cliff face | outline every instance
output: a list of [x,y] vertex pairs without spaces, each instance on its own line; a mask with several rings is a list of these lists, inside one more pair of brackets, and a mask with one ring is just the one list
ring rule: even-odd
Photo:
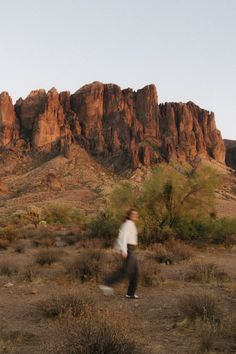
[[12,141],[18,139],[19,127],[17,127],[17,122],[15,113],[11,98],[10,97],[7,92],[2,92],[0,95],[0,147],[4,147],[10,145]]
[[226,158],[225,160],[226,164],[236,170],[236,141],[232,140],[229,140],[225,139],[224,142],[225,142],[226,152]]
[[44,90],[32,91],[26,99],[19,99],[13,108],[11,100],[7,93],[0,94],[0,147],[15,143],[20,138],[30,143],[31,149],[37,151],[57,151],[69,156],[71,142],[77,142],[92,154],[115,160],[123,156],[128,164],[135,168],[140,163],[146,165],[154,164],[164,160],[176,159],[182,161],[188,161],[198,157],[210,157],[224,164],[225,158],[225,147],[220,133],[216,128],[214,114],[200,108],[191,102],[185,103],[167,103],[158,105],[158,99],[155,85],[149,85],[136,92],[131,89],[122,90],[119,86],[112,84],[104,84],[95,82],[81,88],[72,95],[68,92],[59,93],[53,88],[47,94]]

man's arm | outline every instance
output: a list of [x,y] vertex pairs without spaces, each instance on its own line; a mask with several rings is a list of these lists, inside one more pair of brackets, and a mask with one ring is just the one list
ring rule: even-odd
[[121,245],[121,251],[123,258],[127,258],[127,245],[128,235],[130,231],[129,230],[129,224],[127,223],[125,224],[124,224],[122,232]]

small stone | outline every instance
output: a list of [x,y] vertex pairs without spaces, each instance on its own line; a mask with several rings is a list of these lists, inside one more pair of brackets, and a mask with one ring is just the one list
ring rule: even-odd
[[4,285],[5,288],[9,288],[13,286],[14,284],[10,282],[9,282],[5,284]]
[[35,295],[38,294],[38,289],[34,288],[31,290],[31,294]]

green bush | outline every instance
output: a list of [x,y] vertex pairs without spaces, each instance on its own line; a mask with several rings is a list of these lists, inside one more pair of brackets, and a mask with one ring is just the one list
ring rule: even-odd
[[192,219],[184,218],[179,220],[177,224],[175,229],[176,233],[176,237],[183,240],[207,241],[215,243],[224,243],[227,245],[236,244],[236,219],[224,218],[218,219],[206,218]]
[[45,221],[49,224],[60,224],[64,225],[77,224],[82,228],[86,225],[86,217],[82,211],[80,209],[76,208],[71,208],[70,206],[63,204],[54,204],[56,205],[51,205],[45,212]]
[[120,225],[119,226],[119,221],[112,215],[106,212],[101,212],[94,218],[93,218],[88,226],[89,232],[90,237],[94,238],[102,238],[107,240],[111,242],[111,245],[116,237],[117,237]]

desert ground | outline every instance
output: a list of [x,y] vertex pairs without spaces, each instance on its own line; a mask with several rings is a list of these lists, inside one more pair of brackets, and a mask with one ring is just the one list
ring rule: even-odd
[[[185,353],[236,353],[235,325],[236,305],[236,249],[222,246],[194,247],[171,240],[166,246],[158,245],[145,249],[139,249],[140,277],[138,292],[140,298],[136,300],[125,299],[127,280],[117,285],[113,296],[105,297],[98,287],[104,275],[116,267],[119,261],[110,248],[104,248],[102,240],[81,240],[77,231],[69,232],[61,228],[54,229],[51,235],[57,235],[57,239],[44,236],[47,232],[27,227],[24,231],[23,239],[13,242],[8,248],[0,250],[0,313],[1,317],[0,340],[0,352],[5,353],[31,354],[42,353],[129,353],[133,352],[142,353],[180,354]],[[90,325],[90,330],[82,334],[91,342],[91,336],[96,337],[100,326],[104,325],[104,320],[110,329],[101,329],[99,342],[109,342],[110,338],[106,333],[114,330],[121,344],[119,349],[90,348],[78,349],[75,343],[83,325]],[[87,323],[79,304],[70,299],[65,300],[65,295],[81,299],[87,304]],[[69,340],[72,346],[66,348],[66,332],[73,333]],[[130,349],[125,348],[127,341],[133,341],[135,346]],[[96,323],[95,314],[101,317]],[[206,302],[200,298],[206,296]],[[84,260],[87,266],[83,268]],[[63,346],[59,348],[61,341]]]

